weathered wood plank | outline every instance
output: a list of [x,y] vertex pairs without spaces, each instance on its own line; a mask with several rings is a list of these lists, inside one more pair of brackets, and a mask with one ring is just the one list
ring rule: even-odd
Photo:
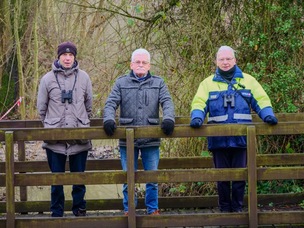
[[[177,158],[160,158],[159,169],[178,169],[176,168],[185,169],[208,168],[213,168],[212,157],[181,157]],[[304,160],[304,153],[296,153],[292,154],[265,154],[257,155],[257,167],[261,166],[265,166],[270,167],[270,166],[287,165],[302,165]],[[121,166],[120,159],[102,159],[98,160],[88,160],[86,171],[109,170],[121,170]],[[22,162],[18,161],[15,161],[15,172],[50,172],[47,161],[26,161]],[[0,173],[1,173],[5,173],[5,162],[0,162]],[[138,164],[139,169],[143,169],[141,159],[139,159]],[[66,172],[70,169],[67,161],[66,168]],[[1,174],[0,175],[1,180]]]
[[14,228],[15,226],[15,192],[14,171],[14,156],[13,149],[14,151],[13,136],[13,131],[9,131],[5,133],[5,139],[6,147],[5,149],[6,161],[5,165],[6,169],[6,226],[10,228]]
[[278,124],[274,126],[267,125],[266,123],[238,124],[223,124],[225,125],[212,124],[204,125],[200,128],[194,129],[187,125],[177,125],[174,130],[174,131],[171,137],[165,135],[158,126],[150,126],[148,129],[143,127],[135,127],[135,138],[139,138],[160,137],[164,138],[179,137],[192,137],[227,136],[245,136],[247,133],[247,126],[256,126],[256,135],[287,135],[304,134],[304,122],[297,122],[283,122]]
[[[103,159],[99,160],[87,160],[86,169],[86,171],[108,170],[122,170],[121,166],[120,159]],[[50,170],[47,161],[23,161],[25,162],[16,161],[15,164],[15,172],[50,172]],[[0,173],[4,173],[4,163],[0,161]],[[69,171],[69,164],[67,161],[66,166],[66,171]],[[2,166],[3,163],[3,168]]]
[[62,185],[85,184],[89,185],[100,184],[117,184],[126,183],[127,179],[126,172],[120,171],[113,171],[111,172],[88,172],[80,173],[76,172],[70,173],[37,173],[15,174],[15,186],[35,186],[58,185]]
[[[208,125],[204,125],[198,129],[194,129],[189,126],[177,125],[171,137],[164,134],[159,126],[149,126],[149,129],[145,126],[138,127],[134,127],[135,138],[147,138],[154,137],[158,138],[189,137],[225,136],[229,135],[236,136],[246,135],[247,131],[247,126],[253,125],[256,127],[257,135],[277,135],[300,134],[304,134],[304,122],[293,122],[293,124],[285,122],[286,123],[280,123],[274,126],[270,126],[264,123],[246,124],[234,124],[216,125],[212,124]],[[107,136],[101,127],[91,127],[89,128],[73,128],[51,129],[26,129],[28,128],[14,130],[14,140],[17,141],[21,140],[25,141],[42,140],[60,140],[83,139],[112,139],[125,138],[125,127],[118,127],[113,136],[109,137]]]
[[225,225],[244,225],[248,224],[248,213],[223,213],[219,214],[213,213],[198,213],[196,214],[183,214],[177,215],[175,214],[171,215],[149,216],[137,216],[137,227],[181,227],[185,226],[189,227],[194,226],[202,226]]
[[[149,216],[136,216],[137,224],[137,228],[152,227],[160,227],[173,226],[177,227],[188,226],[202,226],[225,225],[235,226],[238,225],[248,225],[248,218],[247,213],[230,214],[232,213],[216,214],[203,213],[201,214],[191,214],[171,215]],[[65,228],[74,227],[78,228],[83,227],[108,227],[119,228],[128,227],[127,221],[127,217],[123,216],[89,216],[91,217],[73,218],[68,217],[66,218],[37,218],[33,217],[21,218],[16,218],[16,228],[30,227],[32,228],[49,227],[58,227]],[[303,220],[304,212],[260,212],[259,215],[259,225],[278,224],[276,225],[285,224],[303,224]],[[0,219],[0,225],[3,222]]]
[[[37,128],[42,127],[42,124],[40,120],[1,120],[0,123],[0,128]],[[276,117],[277,117],[279,122],[302,121],[304,121],[304,114],[302,113],[275,113]],[[176,117],[176,124],[189,124],[190,122],[190,117]],[[101,118],[93,118],[89,121],[91,121],[91,126],[103,126],[103,119]],[[262,122],[262,121],[258,116],[257,114],[252,114],[253,122]],[[117,118],[116,121],[118,122]]]
[[[216,208],[218,205],[218,195],[212,196],[192,196],[170,197],[159,197],[159,207],[162,209],[173,209],[181,208],[185,209],[194,208],[208,208],[212,207]],[[287,193],[283,194],[266,194],[258,195],[258,205],[269,205],[270,203],[274,205],[279,204],[297,204],[304,199],[304,193]],[[89,211],[118,210],[122,210],[122,199],[87,199],[87,210]],[[16,206],[16,213],[33,212],[49,212],[50,201],[29,201],[27,202],[15,202]],[[138,198],[138,204],[137,209],[145,209],[146,207],[143,198]],[[65,211],[70,211],[72,204],[72,200],[65,200]],[[6,213],[6,202],[2,201],[4,202],[0,202],[0,213]],[[245,195],[244,200],[244,206],[248,206],[248,197],[249,196]]]
[[127,130],[126,128],[127,146],[127,182],[124,183],[128,183],[127,189],[128,191],[128,227],[137,227],[136,223],[135,212],[135,206],[136,208],[135,201],[135,173],[134,160],[135,156],[134,151],[134,130],[130,128],[128,128]]
[[304,179],[304,167],[302,166],[299,166],[295,167],[282,167],[262,168],[258,168],[257,171],[258,176],[258,180],[279,180],[298,179]]
[[40,128],[35,128],[14,129],[14,140],[17,141],[21,140],[26,141],[32,141],[53,140],[61,140],[84,139],[114,139],[125,138],[125,128],[119,128],[115,131],[114,135],[110,137],[104,132],[103,128],[99,127],[89,127],[87,128],[60,128],[52,129]]
[[257,206],[257,187],[256,158],[256,153],[257,149],[256,140],[256,128],[253,126],[249,126],[247,129],[247,140],[248,144],[247,147],[248,179],[248,196],[249,198],[248,203],[249,223],[249,227],[258,227]]
[[[17,142],[18,146],[18,161],[24,162],[26,158],[25,155],[25,142],[23,141],[19,141]],[[26,186],[21,186],[19,187],[20,195],[20,200],[23,201],[27,201],[27,190]]]
[[[74,184],[109,184],[126,183],[126,172],[120,171],[114,171],[112,172],[95,172],[73,173],[39,173],[15,174],[15,186],[33,186],[57,184],[63,184],[67,185]],[[139,171],[135,172],[135,178],[137,183],[156,182],[160,183],[165,182],[170,182],[174,183],[183,182],[213,181],[238,180],[247,180],[247,168],[242,169],[207,169],[185,170],[170,170],[162,171],[164,170],[150,171]],[[272,180],[295,179],[304,179],[304,167],[298,166],[300,167],[284,167],[262,168],[258,168],[258,180]]]
[[70,227],[77,228],[88,228],[86,227],[95,228],[105,227],[118,228],[128,228],[127,220],[127,216],[91,216],[89,217],[71,217],[65,218],[67,217],[61,218],[36,218],[32,217],[22,218],[16,218],[16,228],[25,228],[23,227],[38,228],[44,227],[51,228],[72,228]]
[[273,224],[279,225],[280,224],[302,224],[303,226],[300,227],[304,227],[304,215],[304,211],[299,211],[295,212],[291,211],[285,212],[280,212],[272,211],[270,212],[261,212],[258,214],[259,222],[260,225]]
[[243,168],[238,169],[206,169],[184,170],[169,170],[163,171],[164,170],[153,171],[137,171],[135,174],[135,179],[137,183],[156,182],[160,183],[165,182],[173,183],[184,182],[189,182],[208,181],[215,182],[213,181],[235,180],[235,181],[242,180],[247,180],[247,169]]
[[290,165],[300,165],[304,163],[304,153],[294,153],[292,154],[261,154],[257,156],[257,166],[272,166],[285,165],[283,166]]

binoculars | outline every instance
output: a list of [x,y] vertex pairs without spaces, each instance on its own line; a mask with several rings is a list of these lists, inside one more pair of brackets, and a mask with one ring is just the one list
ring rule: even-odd
[[72,102],[73,95],[73,91],[71,90],[70,89],[67,93],[66,90],[62,90],[61,93],[61,99],[62,103],[65,103],[66,99],[70,105]]

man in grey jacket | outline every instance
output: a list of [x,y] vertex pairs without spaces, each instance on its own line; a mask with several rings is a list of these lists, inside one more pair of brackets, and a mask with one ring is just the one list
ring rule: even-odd
[[[107,135],[112,136],[116,128],[115,118],[116,114],[116,110],[120,107],[120,113],[119,124],[125,126],[152,125],[159,125],[159,107],[162,106],[163,118],[161,128],[166,135],[171,135],[174,129],[175,116],[174,111],[174,106],[168,89],[164,81],[161,77],[150,74],[150,53],[144,49],[137,49],[132,54],[130,66],[131,72],[118,78],[115,83],[110,94],[107,99],[104,109],[104,129]],[[135,139],[134,143],[135,151],[135,170],[137,170],[137,161],[140,153],[142,160],[144,170],[158,170],[160,138],[149,138],[147,139]],[[158,202],[158,183],[146,183],[146,191],[145,202],[147,209],[147,213],[151,215],[159,215]],[[127,168],[126,140],[120,139],[119,142],[122,168],[125,172]],[[127,184],[123,184],[123,201],[124,211],[127,216],[128,213],[128,199]],[[137,197],[135,202],[137,205]]]
[[[92,86],[91,81],[87,73],[79,68],[78,62],[76,61],[77,47],[71,42],[64,42],[59,45],[57,53],[59,57],[52,63],[52,70],[43,76],[40,82],[37,101],[37,108],[41,119],[45,128],[64,128],[87,127],[91,126],[89,118],[92,110]],[[43,146],[46,150],[49,166],[52,172],[65,172],[65,167],[67,156],[69,156],[69,164],[71,172],[85,172],[88,150],[92,148],[90,140],[71,140],[65,141],[61,140],[55,141],[45,140]],[[62,217],[64,212],[64,203],[65,197],[62,185],[53,185],[51,188],[51,206],[50,208],[52,217]],[[73,185],[72,193],[73,201],[72,210],[75,216],[86,216],[86,202],[84,199],[86,189],[85,185]]]

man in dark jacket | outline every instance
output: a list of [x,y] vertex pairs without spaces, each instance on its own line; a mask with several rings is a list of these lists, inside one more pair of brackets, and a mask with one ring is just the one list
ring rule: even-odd
[[[175,116],[174,115],[174,106],[167,87],[164,81],[161,77],[150,74],[150,53],[144,49],[137,49],[132,54],[130,66],[131,70],[129,74],[121,76],[117,79],[107,100],[104,109],[104,129],[107,135],[112,136],[116,128],[115,118],[117,109],[120,105],[120,114],[119,123],[124,126],[153,125],[159,125],[159,106],[162,106],[163,116],[163,120],[161,124],[161,128],[166,135],[171,135],[174,129]],[[150,138],[146,139],[137,139],[134,141],[135,151],[135,170],[137,170],[137,161],[140,151],[144,170],[157,170],[159,161],[159,151],[160,139],[156,138]],[[159,214],[158,203],[158,183],[146,183],[146,192],[145,203],[147,207],[147,213],[153,215]],[[125,172],[127,169],[126,141],[121,139],[119,142],[122,168]],[[124,197],[123,201],[124,211],[126,215],[128,212],[128,199],[127,184],[123,184],[123,193]]]
[[[52,70],[42,77],[38,90],[37,107],[39,114],[45,128],[63,128],[86,127],[90,127],[90,122],[89,118],[92,110],[92,86],[91,81],[87,73],[79,68],[78,62],[76,61],[77,47],[71,42],[64,42],[59,45],[57,53],[59,58],[54,61],[52,66]],[[68,155],[69,157],[70,172],[84,172],[85,170],[88,151],[92,146],[89,140],[50,141],[48,140],[44,142],[43,147],[46,150],[49,166],[52,172],[65,172],[65,166]],[[75,216],[86,216],[86,202],[84,199],[86,189],[85,185],[73,185],[72,194],[73,200],[72,210]],[[62,217],[64,212],[64,193],[62,185],[53,185],[51,188],[51,207],[52,217]]]
[[[251,109],[255,111],[263,121],[271,125],[277,124],[277,120],[273,112],[270,99],[260,84],[250,75],[242,72],[236,64],[236,60],[234,50],[228,46],[221,46],[218,51],[216,57],[217,68],[215,74],[211,75],[201,82],[192,103],[191,112],[191,121],[190,126],[194,128],[198,128],[202,126],[205,118],[208,118],[208,123],[217,124],[242,123],[247,123],[252,122]],[[245,168],[247,164],[247,144],[245,136],[218,136],[214,137],[208,137],[208,149],[212,152],[214,164],[216,168]],[[223,212],[242,212],[244,194],[246,181],[232,181],[232,187],[230,181],[218,181],[219,208]]]

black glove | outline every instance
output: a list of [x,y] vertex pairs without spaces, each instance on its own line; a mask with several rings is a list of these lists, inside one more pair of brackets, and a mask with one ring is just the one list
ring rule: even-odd
[[112,136],[113,135],[116,128],[116,124],[115,121],[111,120],[106,120],[108,121],[104,122],[104,129],[105,133],[109,136]]
[[190,127],[195,128],[200,128],[202,126],[203,122],[201,118],[195,117],[197,118],[192,119],[190,123]]
[[272,125],[276,125],[278,122],[277,118],[274,116],[269,115],[264,118],[264,122],[269,124]]
[[162,131],[167,135],[171,135],[173,133],[174,127],[174,121],[173,121],[169,119],[164,119],[162,122],[161,127]]

